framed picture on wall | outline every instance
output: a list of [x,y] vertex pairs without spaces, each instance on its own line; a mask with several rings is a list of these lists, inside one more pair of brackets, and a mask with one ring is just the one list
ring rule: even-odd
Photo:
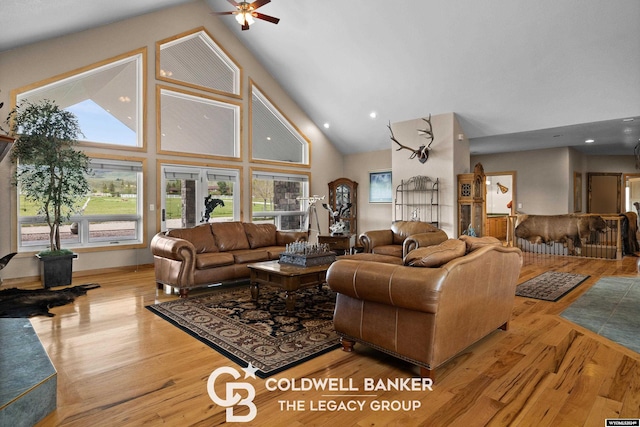
[[375,171],[373,172],[369,172],[369,203],[392,203],[392,175],[391,171]]
[[573,192],[574,202],[574,212],[582,212],[582,174],[579,172],[574,172]]

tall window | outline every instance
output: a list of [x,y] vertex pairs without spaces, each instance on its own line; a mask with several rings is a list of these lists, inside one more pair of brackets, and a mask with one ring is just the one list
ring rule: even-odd
[[252,201],[252,222],[267,222],[274,223],[280,230],[295,230],[308,228],[309,216],[308,212],[309,208],[307,200],[309,193],[309,174],[284,173],[265,170],[253,170],[252,175],[251,195]]
[[239,220],[240,216],[240,170],[214,167],[182,165],[161,165],[162,174],[161,221],[161,227],[162,231],[178,228],[192,227],[203,223]]
[[292,124],[283,115],[256,86],[251,85],[251,107],[250,111],[251,117],[251,156],[254,161],[258,160],[283,163],[309,165],[309,142],[303,134]]
[[240,155],[241,105],[209,97],[162,87],[158,87],[159,111],[158,118],[161,131],[159,135],[161,152],[176,154],[198,156],[217,156],[238,159]]
[[[124,160],[92,158],[91,163],[92,174],[88,178],[91,188],[79,212],[74,213],[60,229],[64,247],[71,248],[135,245],[143,243],[143,170],[143,160]],[[18,188],[18,229],[19,251],[30,251],[43,249],[49,244],[48,227],[43,218],[37,215],[35,206],[31,205],[21,196]]]
[[62,108],[75,114],[78,119],[82,133],[80,140],[87,142],[132,147],[143,147],[143,122],[144,116],[143,101],[143,77],[145,50],[133,53],[76,71],[65,77],[57,78],[52,82],[37,84],[35,88],[19,91],[16,101],[18,105],[24,101],[35,103],[45,99],[53,101]]
[[157,43],[157,54],[159,61],[156,71],[157,79],[195,88],[223,94],[240,98],[241,69],[234,61],[213,39],[204,29],[196,32],[177,36]]

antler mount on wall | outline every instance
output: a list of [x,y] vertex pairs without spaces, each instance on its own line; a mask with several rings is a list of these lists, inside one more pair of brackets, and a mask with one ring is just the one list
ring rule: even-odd
[[424,129],[418,129],[418,133],[424,137],[429,140],[428,144],[421,145],[418,149],[414,149],[408,146],[401,144],[395,137],[392,130],[390,121],[388,127],[391,134],[390,139],[400,146],[396,151],[399,151],[403,149],[406,149],[412,152],[409,158],[412,159],[417,157],[420,163],[424,163],[428,160],[430,147],[434,139],[433,131],[431,121],[431,113],[428,118],[421,118],[426,122],[428,127]]

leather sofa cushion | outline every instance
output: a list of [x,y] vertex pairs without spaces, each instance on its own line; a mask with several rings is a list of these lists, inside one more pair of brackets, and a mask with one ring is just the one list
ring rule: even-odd
[[473,252],[475,250],[488,245],[492,246],[494,245],[499,246],[503,246],[500,240],[496,238],[491,236],[478,237],[463,235],[458,238],[466,244],[466,253]]
[[386,255],[371,253],[356,253],[358,254],[346,255],[342,255],[337,257],[337,259],[349,259],[359,261],[372,261],[391,264],[400,265],[402,264],[402,259],[396,256]]
[[205,253],[196,255],[196,269],[202,269],[220,267],[234,264],[234,255],[227,253]]
[[210,224],[203,224],[195,227],[189,228],[174,229],[167,232],[167,236],[183,239],[191,242],[194,246],[197,253],[218,252],[219,250],[211,230]]
[[376,246],[372,249],[372,253],[382,255],[395,256],[402,260],[403,250],[402,245],[382,245],[380,246]]
[[243,225],[249,244],[251,248],[259,248],[267,246],[276,246],[276,226],[272,224],[243,223]]
[[439,229],[431,224],[425,222],[415,221],[397,221],[392,224],[391,228],[393,235],[393,243],[396,244],[402,245],[405,239],[411,235],[420,233],[433,232]]
[[242,264],[254,262],[269,261],[269,255],[267,251],[261,250],[237,250],[230,253],[234,256],[235,264]]
[[409,252],[405,258],[404,264],[414,267],[439,267],[454,259],[465,255],[466,251],[466,243],[457,239],[449,239],[441,243],[433,246],[431,246],[418,248]]
[[250,247],[242,223],[237,221],[232,222],[225,222],[211,223],[211,227],[215,240],[220,251],[226,252],[227,251],[242,249],[249,249]]

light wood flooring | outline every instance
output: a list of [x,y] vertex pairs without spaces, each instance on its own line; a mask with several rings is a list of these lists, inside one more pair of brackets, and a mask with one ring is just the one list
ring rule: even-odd
[[[636,276],[636,258],[628,257],[621,261],[610,261],[525,254],[520,282],[548,270],[583,273],[592,276],[577,289],[555,303],[517,297],[509,331],[495,332],[458,356],[438,372],[432,391],[375,391],[375,397],[329,397],[322,391],[266,391],[264,379],[247,379],[256,389],[255,403],[258,412],[254,422],[239,425],[282,426],[331,425],[336,426],[383,426],[387,425],[428,426],[603,426],[605,418],[640,417],[640,355],[569,322],[557,315],[603,276]],[[54,308],[55,318],[36,317],[31,320],[58,373],[58,409],[38,425],[44,426],[211,426],[225,423],[225,409],[213,403],[207,392],[207,380],[212,371],[223,366],[240,367],[146,309],[146,305],[176,297],[156,290],[151,267],[144,267],[136,271],[109,272],[75,279],[74,284],[98,282],[102,287],[91,291],[71,305]],[[345,353],[338,349],[276,375],[277,378],[349,378],[360,389],[366,379],[408,378],[419,374],[416,368],[361,345],[356,345],[354,354]],[[313,411],[309,404],[329,400],[348,402],[357,399],[365,400],[364,411]],[[371,400],[394,402],[418,401],[420,406],[416,411],[372,410]],[[281,401],[304,401],[306,410],[288,410],[281,408]],[[225,388],[221,386],[215,388],[222,396]]]

